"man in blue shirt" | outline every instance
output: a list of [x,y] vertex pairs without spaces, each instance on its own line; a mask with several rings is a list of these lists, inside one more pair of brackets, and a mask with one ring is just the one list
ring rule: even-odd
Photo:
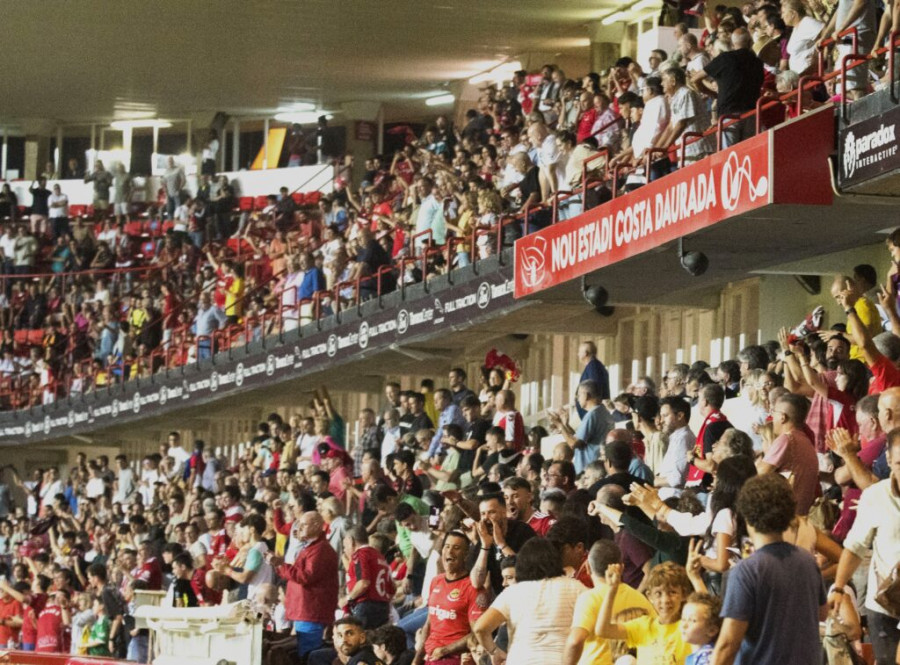
[[307,252],[302,252],[299,256],[299,265],[300,269],[303,273],[303,277],[298,289],[297,298],[297,303],[306,300],[311,300],[316,292],[324,290],[327,287],[324,275],[321,270],[317,267],[311,254]]
[[[580,380],[580,385],[587,381],[592,381],[596,383],[598,390],[598,403],[610,399],[609,377],[608,372],[603,363],[596,357],[597,351],[596,346],[593,342],[588,341],[580,343],[579,352],[579,360],[585,365]],[[580,418],[584,419],[586,411],[582,406],[576,404],[576,408]]]
[[438,413],[438,423],[428,451],[429,458],[437,456],[440,450],[444,427],[449,424],[456,424],[465,431],[467,424],[458,406],[453,402],[452,393],[447,389],[441,389],[435,390],[434,397],[435,408]]
[[548,415],[574,452],[573,463],[577,474],[581,474],[587,465],[598,459],[600,448],[604,443],[608,434],[615,426],[610,414],[601,403],[599,396],[600,390],[596,382],[589,379],[579,384],[577,392],[577,402],[584,414],[576,431],[563,418],[559,412],[550,411]]
[[749,479],[741,490],[736,507],[747,526],[747,530],[755,548],[754,554],[738,563],[729,571],[721,615],[724,621],[712,660],[716,665],[780,665],[787,662],[793,665],[818,665],[824,661],[819,634],[819,623],[827,617],[826,594],[820,571],[813,556],[806,551],[783,541],[783,534],[795,518],[796,504],[791,486],[781,474],[766,474]]

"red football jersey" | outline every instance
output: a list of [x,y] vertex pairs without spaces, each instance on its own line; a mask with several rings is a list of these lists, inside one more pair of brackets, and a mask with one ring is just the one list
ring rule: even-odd
[[430,631],[425,644],[425,652],[429,653],[439,646],[445,646],[462,638],[471,632],[471,627],[488,606],[487,598],[473,587],[468,575],[451,582],[447,580],[445,575],[439,575],[434,578],[427,598],[430,623]]
[[362,595],[354,599],[354,602],[372,601],[377,602],[391,602],[396,589],[388,564],[379,551],[367,544],[358,548],[351,557],[351,565],[347,573],[347,590],[351,591],[358,581],[365,580],[370,582],[369,586]]
[[62,619],[62,609],[57,605],[48,605],[40,614],[37,620],[37,639],[35,647],[35,652],[52,653],[59,653],[63,651],[64,635],[64,627]]

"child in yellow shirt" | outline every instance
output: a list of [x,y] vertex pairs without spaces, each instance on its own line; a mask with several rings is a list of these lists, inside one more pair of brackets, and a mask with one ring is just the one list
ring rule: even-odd
[[646,594],[657,616],[644,616],[622,623],[612,623],[612,611],[618,589],[621,583],[623,564],[611,564],[606,571],[606,580],[609,591],[601,606],[598,622],[598,633],[600,637],[625,641],[628,647],[637,649],[637,665],[683,665],[692,651],[691,645],[684,642],[681,631],[680,619],[683,606],[692,589],[690,581],[684,568],[671,562],[665,562],[653,568],[647,577]]

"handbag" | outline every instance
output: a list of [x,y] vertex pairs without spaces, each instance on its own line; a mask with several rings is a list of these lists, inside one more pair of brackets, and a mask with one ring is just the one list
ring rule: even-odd
[[890,574],[879,582],[875,599],[877,603],[894,616],[900,616],[900,565],[893,568]]
[[836,617],[830,615],[826,622],[823,643],[827,665],[864,665],[865,662],[854,649],[847,636],[845,625]]

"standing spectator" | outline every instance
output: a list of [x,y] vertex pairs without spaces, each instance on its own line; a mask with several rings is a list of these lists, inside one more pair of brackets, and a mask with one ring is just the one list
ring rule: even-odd
[[783,540],[783,535],[794,519],[796,506],[790,486],[783,477],[773,474],[750,479],[744,486],[738,498],[737,508],[746,525],[755,549],[754,554],[738,563],[730,572],[726,586],[722,611],[724,622],[713,655],[714,665],[731,665],[736,661],[742,664],[787,663],[794,665],[819,665],[824,661],[819,635],[819,621],[823,621],[827,615],[825,588],[816,561],[809,553]]
[[[835,65],[839,72],[843,57],[853,52],[858,55],[865,56],[869,54],[873,47],[878,26],[877,10],[878,4],[873,0],[838,0],[836,8],[822,32],[819,44],[830,37],[834,40],[836,48]],[[858,99],[866,93],[870,85],[869,74],[869,67],[865,64],[848,70],[846,85],[849,99]],[[852,44],[850,37],[838,37],[842,32],[855,27],[857,40]]]
[[216,170],[216,158],[220,145],[218,137],[218,132],[214,129],[210,129],[208,134],[207,141],[202,150],[201,163],[201,174],[211,177],[215,176]]
[[[622,553],[615,544],[607,540],[600,540],[593,545],[588,555],[588,562],[593,588],[582,592],[576,603],[572,622],[562,660],[562,665],[608,665],[612,663],[612,655],[609,641],[597,634],[597,623],[601,606],[610,589],[606,582],[606,570],[612,564],[622,564]],[[654,611],[646,596],[626,584],[619,587],[612,610],[613,617],[628,613],[649,615]]]
[[129,213],[128,209],[132,191],[132,183],[130,174],[127,172],[123,163],[119,162],[116,166],[113,177],[113,212],[118,226],[121,230],[123,223],[123,219],[127,219]]
[[125,603],[119,591],[113,586],[108,584],[107,571],[106,567],[100,563],[93,563],[88,569],[87,575],[90,586],[96,595],[95,614],[98,607],[102,610],[102,615],[107,618],[109,625],[106,641],[104,653],[119,658],[125,658],[126,642],[123,621],[125,610]]
[[325,537],[323,518],[313,510],[302,514],[297,520],[294,533],[299,543],[299,552],[292,564],[285,564],[282,558],[270,555],[269,560],[279,577],[287,581],[287,589],[285,599],[285,613],[287,618],[293,621],[297,640],[298,655],[302,658],[321,644],[324,630],[334,622],[334,609],[338,603],[338,556]]
[[[591,380],[596,383],[599,391],[599,398],[601,401],[610,399],[609,377],[608,372],[604,365],[597,357],[597,348],[593,341],[586,341],[579,344],[578,355],[578,359],[584,366],[581,376],[579,380],[579,386],[583,381]],[[576,407],[579,418],[584,418],[587,410],[576,404]]]
[[784,394],[774,405],[772,416],[773,428],[776,438],[766,451],[764,457],[756,463],[760,474],[768,474],[773,472],[790,475],[794,494],[796,501],[797,514],[805,516],[814,502],[818,488],[818,478],[819,464],[813,445],[803,430],[803,419],[806,408],[806,398],[793,394]]
[[533,529],[518,519],[508,519],[504,496],[501,494],[483,496],[479,502],[480,520],[476,526],[481,548],[471,550],[468,555],[468,564],[473,585],[478,589],[489,589],[498,594],[503,587],[500,563],[502,556],[514,556],[525,543],[536,535]]
[[[439,246],[444,244],[446,239],[446,222],[442,203],[438,201],[434,193],[435,187],[434,180],[428,175],[419,180],[417,187],[418,194],[420,201],[415,227],[416,239],[416,247],[420,249],[427,244],[430,238],[431,243]],[[431,231],[430,237],[426,232]]]
[[[557,660],[565,645],[566,631],[570,625],[578,596],[585,588],[581,583],[565,576],[560,552],[554,544],[544,539],[534,538],[523,545],[516,557],[516,584],[507,587],[478,620],[474,632],[478,640],[495,662],[507,660],[518,665],[541,665]],[[492,633],[504,623],[508,626],[510,641],[508,654],[503,654],[492,637]]]
[[592,380],[581,381],[577,391],[577,402],[580,408],[586,412],[576,430],[571,427],[560,411],[549,411],[550,422],[554,424],[574,453],[573,464],[574,462],[576,474],[581,474],[587,465],[598,459],[600,448],[604,443],[608,434],[615,426],[610,414],[601,403],[600,390],[596,382]]
[[887,461],[890,466],[890,477],[867,487],[862,493],[857,505],[856,518],[845,540],[834,583],[829,595],[829,606],[833,608],[838,606],[855,571],[871,551],[871,563],[869,568],[865,604],[868,619],[869,633],[874,649],[877,665],[889,665],[894,662],[900,640],[897,614],[882,606],[876,599],[881,581],[890,578],[900,558],[900,492],[896,489],[900,483],[900,429],[893,429],[887,434]]
[[438,414],[438,420],[436,430],[428,449],[429,458],[437,456],[441,448],[441,439],[444,434],[443,428],[453,423],[461,428],[465,426],[465,420],[460,409],[454,402],[452,392],[448,389],[437,389],[434,394],[435,408]]
[[179,165],[177,165],[174,157],[169,156],[167,160],[167,167],[163,175],[163,180],[166,197],[166,216],[169,220],[174,219],[174,214],[179,202],[179,197],[186,184],[186,177],[183,168]]
[[781,15],[785,25],[791,28],[791,34],[787,44],[787,52],[789,57],[788,66],[790,70],[801,76],[808,73],[816,63],[817,50],[816,42],[823,29],[824,25],[808,14],[803,0],[783,0]]
[[[661,148],[669,148],[682,138],[685,133],[704,132],[710,127],[710,120],[706,105],[696,92],[688,87],[684,70],[677,68],[671,68],[664,71],[662,78],[663,88],[668,98],[672,119],[655,146]],[[685,164],[691,163],[705,157],[713,151],[708,137],[690,137],[690,141],[685,148]],[[680,153],[676,156],[680,158]]]
[[60,184],[56,183],[53,188],[48,200],[50,227],[51,233],[54,241],[63,236],[69,232],[68,205],[68,197],[61,190]]
[[93,173],[86,173],[84,177],[84,183],[93,182],[94,191],[93,204],[95,216],[102,219],[106,214],[109,207],[110,197],[110,189],[113,183],[113,177],[111,173],[105,169],[103,161],[96,159]]
[[45,235],[47,230],[47,223],[49,215],[49,206],[48,204],[51,193],[46,187],[47,180],[43,176],[29,186],[29,191],[32,196],[32,202],[30,218],[30,226],[32,234],[40,237]]
[[34,269],[35,258],[39,248],[38,242],[34,236],[28,233],[24,225],[18,227],[18,233],[14,243],[14,270],[16,275],[26,275],[32,273]]
[[[707,77],[714,79],[716,84],[717,115],[741,114],[747,111],[754,110],[761,93],[764,76],[763,64],[751,49],[752,39],[746,28],[738,28],[731,34],[734,50],[721,53],[708,64],[704,69],[693,74],[693,81],[700,86]],[[751,136],[754,130],[754,119],[750,117],[728,125],[723,132],[722,141],[723,147],[731,146]]]
[[684,486],[688,469],[688,456],[696,444],[696,438],[688,425],[690,417],[690,405],[683,397],[677,396],[663,398],[660,403],[660,418],[662,422],[662,429],[668,440],[666,451],[661,465],[656,471],[655,486],[680,488]]
[[395,585],[387,563],[379,551],[368,544],[368,535],[364,527],[360,526],[350,530],[345,538],[344,549],[344,567],[347,573],[347,593],[338,602],[339,607],[345,608],[367,629],[376,629],[389,621],[390,602],[395,591]]
[[526,438],[522,414],[515,409],[515,393],[510,390],[500,390],[497,394],[495,400],[496,411],[493,420],[493,425],[503,430],[507,447],[519,452],[525,447]]

